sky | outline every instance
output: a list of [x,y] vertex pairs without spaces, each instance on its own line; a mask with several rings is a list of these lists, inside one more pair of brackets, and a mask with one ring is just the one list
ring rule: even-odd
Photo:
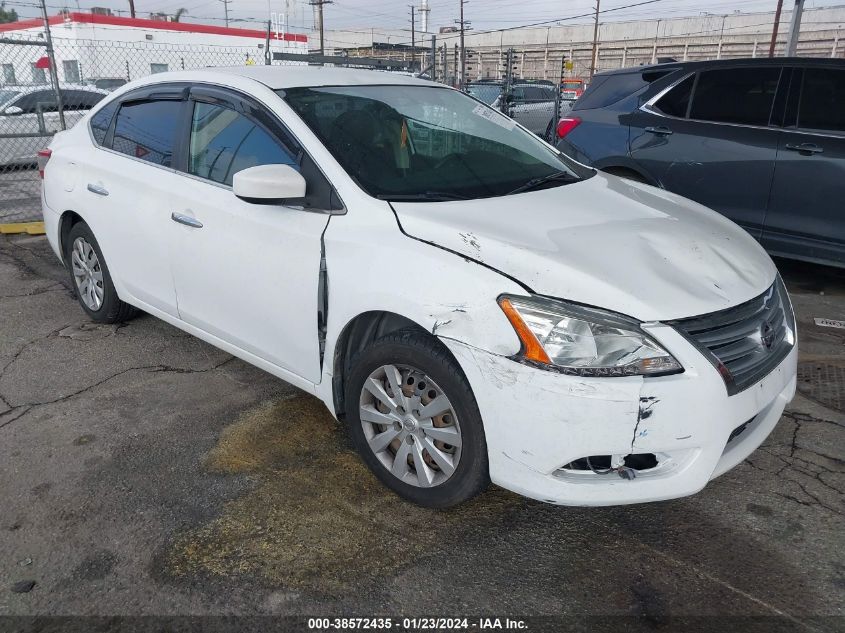
[[[465,0],[465,18],[475,30],[490,30],[537,23],[554,24],[556,20],[564,19],[563,24],[584,23],[592,19],[585,16],[595,10],[595,0]],[[601,21],[669,18],[692,15],[774,11],[778,0],[627,0],[601,0]],[[335,0],[324,6],[325,29],[363,28],[410,29],[410,4],[420,5],[421,0]],[[312,9],[306,0],[228,0],[230,25],[249,27],[266,20],[271,12],[282,14],[287,10],[291,31],[310,30],[312,26]],[[182,21],[223,25],[225,12],[224,0],[135,0],[136,16],[145,17],[151,12],[173,13],[179,8],[185,8],[187,12]],[[104,6],[128,16],[128,0],[46,0],[50,14],[56,13],[62,8],[86,10],[93,6]],[[459,14],[460,0],[429,0],[431,30],[453,25]],[[21,16],[36,16],[39,10],[36,0],[4,0],[8,9],[15,8]],[[840,5],[844,0],[807,0],[805,6],[809,8]],[[786,0],[785,6],[791,6],[790,0]]]

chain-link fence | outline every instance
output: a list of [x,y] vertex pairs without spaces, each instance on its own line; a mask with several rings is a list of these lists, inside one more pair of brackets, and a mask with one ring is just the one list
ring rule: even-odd
[[[47,147],[56,132],[71,127],[111,91],[132,80],[157,73],[184,69],[261,64],[330,64],[412,72],[408,61],[308,55],[304,45],[294,52],[282,42],[259,38],[250,46],[232,46],[193,44],[178,45],[138,39],[136,33],[133,41],[83,39],[67,36],[60,25],[49,32],[45,27],[31,28],[0,38],[0,205],[0,223],[23,222],[40,219],[40,181],[37,165],[37,153]],[[531,81],[506,77],[504,81],[467,85],[469,91],[540,136],[554,143],[557,120],[568,110],[568,102],[561,99],[560,86],[550,81]],[[455,78],[431,61],[435,56],[429,55],[428,74],[436,80],[449,83]],[[426,68],[426,59],[418,59],[415,68]]]
[[[111,91],[134,79],[165,71],[211,67],[264,64],[272,58],[272,50],[286,50],[282,45],[265,48],[266,42],[258,39],[253,46],[178,45],[144,41],[114,41],[56,37],[53,32],[51,57],[46,29],[32,29],[0,38],[0,175],[0,223],[23,222],[40,219],[40,180],[37,167],[37,152],[47,147],[56,132],[71,127]],[[298,62],[286,60],[272,64],[293,64]]]

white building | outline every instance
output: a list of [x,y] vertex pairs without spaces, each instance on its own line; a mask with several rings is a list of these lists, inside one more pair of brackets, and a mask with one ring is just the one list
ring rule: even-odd
[[[267,37],[266,31],[159,20],[129,18],[88,13],[67,13],[48,18],[60,83],[76,83],[105,78],[132,80],[152,73],[188,68],[265,63],[265,45]],[[17,44],[14,41],[45,42],[44,20],[34,19],[0,25],[0,85],[49,83],[46,47]],[[269,44],[270,52],[308,53],[308,39],[306,35],[271,31]]]

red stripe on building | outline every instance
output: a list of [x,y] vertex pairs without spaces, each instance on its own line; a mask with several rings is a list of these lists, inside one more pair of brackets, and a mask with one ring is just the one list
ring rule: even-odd
[[[138,18],[131,18],[85,13],[70,13],[67,18],[60,16],[53,16],[48,19],[51,25],[60,24],[68,21],[83,24],[103,25],[143,29],[149,29],[243,37],[266,39],[266,32],[252,29],[231,28],[191,23],[171,22]],[[30,19],[0,25],[0,32],[37,28],[43,26],[43,20],[37,19]],[[307,36],[302,34],[282,33],[277,37],[275,32],[271,32],[271,39],[277,39],[287,41],[308,42]]]
[[[6,32],[20,30],[43,27],[43,20],[39,18],[37,19],[32,19],[20,20],[16,22],[6,23],[0,24],[0,32]],[[64,19],[60,16],[54,16],[49,19],[50,24],[53,25],[63,23]]]

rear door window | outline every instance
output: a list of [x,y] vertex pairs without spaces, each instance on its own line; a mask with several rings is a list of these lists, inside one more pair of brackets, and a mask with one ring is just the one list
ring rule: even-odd
[[48,90],[39,90],[24,95],[13,104],[23,110],[23,114],[33,114],[39,111],[44,112],[56,112],[58,108],[54,91]]
[[781,71],[780,67],[753,68],[749,67],[712,70],[700,72],[696,83],[690,115],[691,119],[706,121],[764,126],[768,126]]
[[158,165],[169,167],[173,166],[173,153],[177,140],[179,115],[183,102],[179,100],[149,100],[145,101],[123,103],[117,115],[112,148],[116,151]]
[[804,72],[803,86],[801,92],[798,116],[798,124],[799,128],[839,132],[845,132],[845,70],[818,68],[807,68]]
[[691,94],[695,79],[695,75],[691,75],[674,87],[654,104],[655,109],[669,116],[681,118],[686,118]]
[[69,110],[89,110],[106,96],[97,92],[82,90],[67,90],[62,92],[62,104],[64,109]]

